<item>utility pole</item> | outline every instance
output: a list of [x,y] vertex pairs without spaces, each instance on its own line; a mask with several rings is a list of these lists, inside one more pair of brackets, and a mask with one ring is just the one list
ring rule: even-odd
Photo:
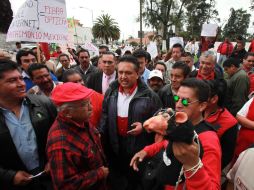
[[140,0],[140,48],[142,48],[142,36],[143,38],[142,32],[143,34],[142,29],[142,0]]

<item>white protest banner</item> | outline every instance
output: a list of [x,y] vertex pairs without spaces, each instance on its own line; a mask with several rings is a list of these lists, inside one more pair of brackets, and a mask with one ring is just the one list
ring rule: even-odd
[[99,55],[99,51],[98,47],[97,47],[93,44],[89,42],[87,44],[86,42],[83,46],[82,44],[81,47],[88,50],[92,55],[90,56],[94,56],[97,55],[98,56]]
[[24,4],[20,7],[11,24],[8,31],[7,36],[7,41],[23,41],[38,42],[57,43],[61,44],[63,43],[67,43],[68,37],[68,32],[67,27],[68,25],[67,20],[66,7],[65,0],[26,0]]
[[183,37],[171,37],[170,40],[170,47],[171,49],[173,45],[179,43],[177,44],[181,44],[183,47],[184,45]]
[[156,57],[158,54],[158,52],[156,42],[151,42],[151,40],[147,47],[147,51],[151,56],[152,59]]
[[203,23],[202,28],[201,36],[214,37],[218,34],[217,33],[218,25],[216,24],[204,24]]

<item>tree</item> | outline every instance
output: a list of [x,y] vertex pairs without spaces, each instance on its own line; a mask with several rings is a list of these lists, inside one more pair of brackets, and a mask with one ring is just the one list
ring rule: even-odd
[[229,19],[228,19],[227,23],[223,29],[223,37],[230,37],[231,39],[235,39],[236,37],[240,35],[244,37],[248,37],[247,30],[249,26],[251,14],[247,13],[247,11],[242,9],[243,8],[239,9],[236,10],[232,8],[229,10],[231,11]]
[[250,9],[253,10],[254,10],[254,0],[251,0],[251,5]]
[[107,14],[104,14],[102,15],[96,19],[95,23],[92,29],[93,36],[96,38],[104,39],[107,45],[109,42],[109,40],[118,40],[120,37],[120,30],[118,26],[118,24],[111,16]]
[[6,33],[7,32],[12,20],[13,14],[9,0],[1,0],[0,3],[0,32]]
[[202,24],[207,23],[212,19],[218,20],[219,21],[218,17],[217,19],[218,13],[218,12],[215,8],[215,0],[203,1],[205,0],[195,0],[197,1],[193,1],[186,6],[186,17],[187,33],[189,37],[193,37],[197,38],[200,36],[202,27]]
[[189,29],[195,34],[200,34],[202,24],[212,18],[218,14],[216,10],[214,9],[215,5],[215,0],[208,0],[208,2],[204,0],[144,0],[143,11],[143,16],[145,24],[154,28],[157,32],[161,34],[163,38],[167,43],[167,49],[169,45],[169,40],[167,40],[173,33],[169,30],[174,24],[179,33],[180,32],[183,27],[183,21],[186,14],[189,19],[187,19]]

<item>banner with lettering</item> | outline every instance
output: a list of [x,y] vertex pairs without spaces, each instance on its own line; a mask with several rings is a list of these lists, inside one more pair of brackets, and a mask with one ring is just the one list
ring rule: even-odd
[[68,26],[65,0],[26,0],[24,4],[20,7],[11,24],[8,31],[7,36],[7,41],[19,41],[40,42],[57,43],[59,44],[66,43],[68,39]]

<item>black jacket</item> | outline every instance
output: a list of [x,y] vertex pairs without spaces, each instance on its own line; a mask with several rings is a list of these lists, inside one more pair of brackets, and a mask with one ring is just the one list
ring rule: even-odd
[[[87,87],[92,89],[102,94],[102,82],[103,72],[99,72],[91,74],[87,80],[86,85]],[[117,75],[116,73],[116,77],[117,79]]]
[[[146,146],[154,142],[153,135],[149,134],[144,131],[138,136],[132,136],[130,135],[126,137],[126,150],[120,150],[120,138],[118,134],[117,127],[117,109],[118,89],[119,85],[118,81],[113,81],[110,85],[106,93],[104,98],[102,116],[99,130],[102,134],[104,141],[104,145],[108,145],[109,152],[113,154],[109,155],[109,162],[116,159],[123,152],[131,158],[134,154],[142,149]],[[131,124],[135,122],[140,122],[142,123],[151,117],[161,106],[161,102],[157,94],[150,90],[139,78],[138,83],[138,88],[137,92],[134,96],[130,103],[129,107],[128,116],[128,130],[132,130]]]
[[[47,139],[48,131],[55,119],[57,112],[54,106],[46,96],[34,95],[28,95],[25,99],[29,109],[31,121],[36,135],[39,159],[39,165],[40,171],[43,171],[46,163],[47,163],[46,158],[45,150]],[[35,188],[30,187],[31,184],[27,186],[23,187],[14,187],[12,184],[13,179],[17,171],[22,170],[28,172],[24,164],[19,156],[12,138],[8,128],[6,125],[4,117],[0,109],[0,145],[1,149],[0,164],[0,189],[16,190],[21,190],[26,189],[30,190]]]
[[175,103],[174,99],[173,95],[174,96],[172,91],[171,86],[172,85],[168,84],[166,85],[161,89],[160,90],[158,93],[159,96],[161,100],[163,108],[170,108],[175,109]]
[[100,71],[95,67],[96,66],[90,65],[88,70],[87,70],[86,74],[81,70],[80,65],[78,65],[74,67],[74,69],[80,72],[85,83],[86,83],[88,78],[89,78],[91,74],[98,72]]

